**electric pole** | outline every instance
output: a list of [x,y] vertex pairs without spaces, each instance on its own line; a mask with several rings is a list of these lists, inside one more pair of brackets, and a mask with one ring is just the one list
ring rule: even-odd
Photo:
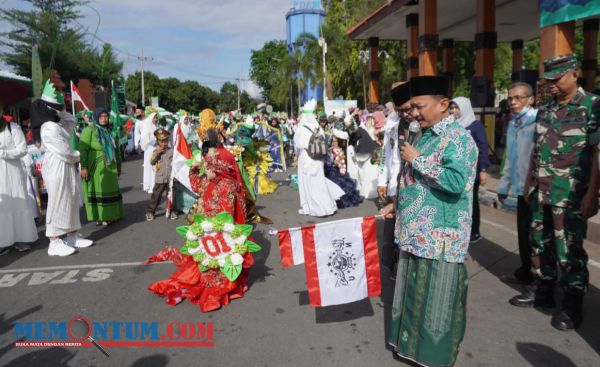
[[237,110],[239,114],[240,108],[240,84],[241,78],[237,77],[239,78],[236,78],[237,92]]
[[153,61],[153,58],[145,57],[144,58],[143,48],[141,51],[141,56],[138,56],[138,59],[141,63],[141,87],[142,103],[142,107],[145,107],[145,101],[144,72],[144,61]]

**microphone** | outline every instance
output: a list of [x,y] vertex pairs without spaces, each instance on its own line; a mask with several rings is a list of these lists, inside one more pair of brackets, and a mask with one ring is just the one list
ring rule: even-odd
[[421,129],[420,125],[418,121],[412,121],[409,125],[409,134],[407,140],[408,143],[412,145],[414,142],[418,133],[419,133]]
[[[419,122],[415,120],[410,123],[408,128],[409,132],[406,141],[407,142],[412,145],[421,129]],[[404,172],[406,165],[406,161],[403,160],[401,163],[401,166],[399,174],[397,180],[398,184],[397,186],[399,190],[400,186],[401,178]]]

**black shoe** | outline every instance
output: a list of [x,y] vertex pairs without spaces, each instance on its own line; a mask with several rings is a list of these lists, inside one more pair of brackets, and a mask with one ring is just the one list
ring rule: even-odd
[[480,234],[474,233],[476,234],[471,234],[470,239],[470,243],[473,244],[478,242],[481,241],[482,238]]
[[544,309],[556,308],[556,304],[554,298],[554,285],[553,281],[542,281],[535,289],[531,287],[527,287],[523,293],[514,297],[509,300],[509,303],[518,307],[534,307]]
[[562,331],[571,331],[576,329],[580,325],[582,318],[581,314],[573,315],[576,317],[571,317],[564,310],[559,313],[554,315],[551,320],[551,325],[556,329]]
[[532,289],[526,289],[522,294],[512,297],[509,301],[510,304],[517,307],[522,307],[524,308],[533,306],[535,301],[535,291]]
[[571,331],[577,329],[580,325],[582,321],[582,306],[583,296],[580,295],[576,296],[565,293],[561,311],[553,316],[551,320],[551,325],[555,328],[561,331]]

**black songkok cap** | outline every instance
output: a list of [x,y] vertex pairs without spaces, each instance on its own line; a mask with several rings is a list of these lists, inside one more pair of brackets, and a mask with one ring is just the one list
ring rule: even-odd
[[406,82],[398,86],[391,90],[391,96],[396,107],[399,107],[409,101],[411,97],[410,90],[410,82]]
[[418,76],[410,79],[410,96],[413,97],[427,95],[439,95],[447,97],[449,96],[449,85],[450,87],[449,79],[445,76]]

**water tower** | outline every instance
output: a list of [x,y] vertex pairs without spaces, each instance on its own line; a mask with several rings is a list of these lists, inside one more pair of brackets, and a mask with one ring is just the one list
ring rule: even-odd
[[[292,52],[293,44],[301,33],[306,33],[314,35],[317,39],[321,36],[320,27],[325,18],[325,12],[322,7],[320,0],[293,0],[292,7],[286,15],[286,30],[288,51]],[[317,85],[315,88],[311,88],[311,81],[309,80],[305,89],[301,93],[301,100],[303,104],[307,101],[313,98],[317,100],[322,100],[323,96],[323,89],[321,85]]]

